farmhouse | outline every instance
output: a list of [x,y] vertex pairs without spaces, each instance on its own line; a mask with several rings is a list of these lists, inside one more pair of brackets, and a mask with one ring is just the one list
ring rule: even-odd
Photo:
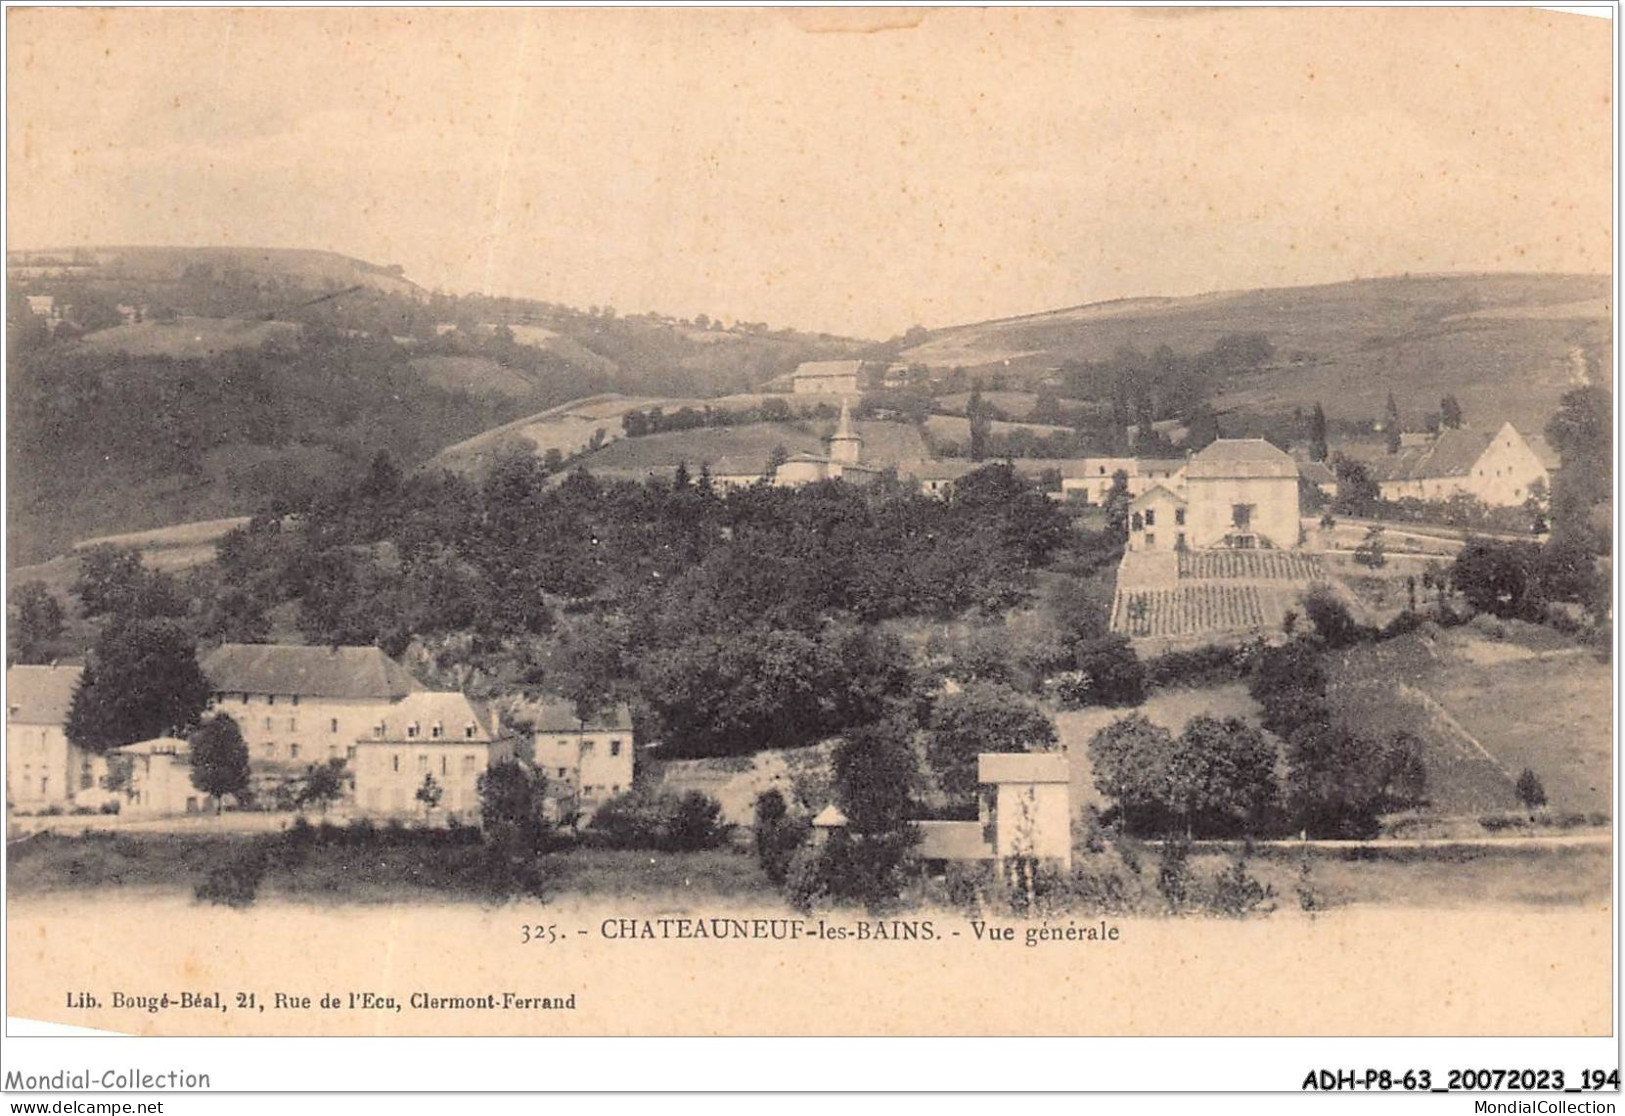
[[[930,869],[939,869],[954,861],[1036,859],[1057,862],[1063,869],[1070,868],[1072,843],[1069,771],[1065,754],[1058,752],[1032,753],[985,753],[978,756],[979,818],[973,821],[926,820],[915,823],[920,838],[914,853]],[[832,804],[812,824],[825,832],[847,825],[846,820]]]
[[1169,549],[1180,551],[1187,549],[1187,502],[1171,489],[1160,483],[1134,497],[1130,505],[1128,549],[1134,551]]
[[435,807],[444,817],[477,822],[480,810],[479,777],[492,765],[516,758],[515,737],[503,733],[495,712],[459,693],[416,691],[388,707],[366,735],[354,742],[355,805],[361,814],[376,817],[428,816],[431,805],[419,797],[420,791],[439,792]]
[[204,657],[201,666],[211,685],[213,709],[234,717],[248,746],[254,787],[267,790],[303,773],[309,765],[350,758],[356,741],[371,736],[376,726],[402,699],[422,688],[404,667],[375,647],[315,647],[226,643]]
[[1516,507],[1528,499],[1537,481],[1549,489],[1551,476],[1540,455],[1510,423],[1503,423],[1498,430],[1447,429],[1417,445],[1402,445],[1398,452],[1364,459],[1384,499],[1446,500],[1457,494],[1469,494],[1492,506]]
[[1264,439],[1219,439],[1191,457],[1185,470],[1186,532],[1188,546],[1195,549],[1219,547],[1246,548],[1294,548],[1299,545],[1300,525],[1297,462]]
[[860,382],[861,362],[856,360],[805,362],[799,365],[793,375],[793,394],[856,395],[860,393]]
[[190,747],[187,741],[171,737],[160,737],[115,749],[116,755],[129,764],[128,782],[123,812],[132,816],[157,817],[206,812],[214,808],[214,799],[193,786]]
[[1105,504],[1118,472],[1126,473],[1128,494],[1132,498],[1140,495],[1155,485],[1160,485],[1176,493],[1183,493],[1186,458],[1159,459],[1128,457],[1090,457],[1077,460],[1077,468],[1065,470],[1062,480],[1062,491],[1067,499],[1080,499],[1095,505]]
[[68,743],[64,726],[83,670],[79,665],[24,666],[12,666],[6,671],[7,745],[6,800],[16,808],[30,811],[86,804],[92,798],[99,805],[106,774],[105,760]]
[[563,813],[577,813],[585,821],[608,799],[631,789],[635,771],[633,728],[628,707],[618,704],[585,720],[578,717],[573,703],[549,702],[535,708],[531,756],[534,767],[547,779],[549,797]]

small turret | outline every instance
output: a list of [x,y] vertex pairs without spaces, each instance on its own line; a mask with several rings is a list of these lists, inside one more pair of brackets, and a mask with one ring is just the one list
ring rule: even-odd
[[862,438],[856,431],[851,420],[849,402],[844,398],[837,428],[829,442],[829,457],[834,462],[853,465],[860,463],[862,454]]

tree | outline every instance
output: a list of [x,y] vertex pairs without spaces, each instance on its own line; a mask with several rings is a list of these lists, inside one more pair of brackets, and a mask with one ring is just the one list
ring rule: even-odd
[[919,835],[912,822],[919,773],[912,742],[913,722],[898,713],[850,731],[833,756],[833,785],[836,799],[849,824],[826,846],[824,873],[834,897],[862,900],[872,911],[894,904],[901,888],[902,869]]
[[1120,540],[1127,537],[1129,514],[1132,498],[1129,492],[1129,480],[1126,470],[1119,469],[1113,473],[1112,482],[1106,494],[1103,504],[1108,520],[1108,531],[1116,538]]
[[1462,426],[1464,417],[1460,403],[1453,394],[1447,394],[1441,399],[1439,415],[1441,427],[1451,429],[1458,429]]
[[1301,723],[1288,738],[1286,789],[1289,810],[1296,824],[1310,836],[1320,838],[1368,838],[1377,832],[1377,813],[1381,807],[1388,773],[1372,757],[1380,751],[1373,743],[1323,718]]
[[986,458],[988,437],[991,431],[991,422],[978,385],[971,392],[967,402],[966,411],[969,427],[969,455],[972,461],[980,462]]
[[191,780],[194,787],[215,799],[218,813],[221,800],[228,795],[240,797],[247,792],[250,776],[248,749],[236,721],[224,713],[214,715],[205,720],[189,738],[191,761]]
[[1384,415],[1384,429],[1388,453],[1397,454],[1402,445],[1401,424],[1398,407],[1393,392],[1388,392]]
[[1317,401],[1314,406],[1309,419],[1309,454],[1311,460],[1323,462],[1328,458],[1327,421],[1322,405]]
[[1520,803],[1533,815],[1534,811],[1547,804],[1548,799],[1541,780],[1531,768],[1525,767],[1515,783],[1515,792]]
[[1183,822],[1187,836],[1245,832],[1259,827],[1278,795],[1275,772],[1277,753],[1260,730],[1237,718],[1218,719],[1204,714],[1192,718],[1176,742],[1168,769],[1167,804]]
[[963,805],[976,801],[978,755],[985,752],[1038,752],[1052,750],[1059,743],[1054,724],[1037,706],[1008,687],[997,683],[971,683],[960,692],[939,698],[932,712],[927,747],[927,757],[942,789],[952,802]]
[[1381,526],[1373,525],[1367,529],[1366,535],[1354,552],[1353,558],[1356,563],[1368,568],[1379,569],[1387,565],[1387,561],[1383,539],[1383,530]]
[[1380,488],[1364,464],[1352,458],[1344,456],[1338,458],[1334,466],[1337,482],[1337,496],[1332,507],[1337,513],[1347,515],[1360,515],[1368,513],[1380,497]]
[[1076,654],[1077,669],[1087,684],[1089,701],[1082,703],[1112,706],[1133,706],[1144,700],[1148,678],[1146,669],[1128,640],[1121,635],[1109,634],[1079,645]]
[[47,662],[52,658],[52,645],[61,637],[64,627],[64,613],[60,604],[40,581],[30,581],[13,586],[8,599],[9,662],[31,664]]
[[212,688],[196,662],[194,643],[180,626],[164,619],[108,623],[97,640],[72,699],[66,730],[69,741],[97,755],[130,743],[186,731],[193,727],[209,701]]
[[1501,542],[1470,538],[1458,554],[1450,573],[1450,582],[1475,610],[1489,612],[1501,618],[1514,618],[1530,614],[1536,610],[1538,601],[1537,587],[1530,573],[1539,552],[1533,544]]
[[1117,719],[1096,733],[1088,745],[1088,755],[1097,790],[1116,803],[1127,824],[1138,830],[1155,830],[1168,807],[1170,777],[1169,773],[1175,748],[1172,734],[1139,712]]
[[806,825],[791,818],[783,795],[778,789],[770,789],[760,794],[755,801],[753,835],[759,862],[770,881],[777,885],[784,883],[791,859],[806,833]]
[[136,550],[104,544],[87,549],[80,555],[78,573],[70,589],[79,600],[81,613],[86,617],[110,616],[127,619],[182,616],[187,612],[186,605],[177,592],[172,578],[165,574],[148,571]]
[[495,850],[512,859],[528,856],[540,848],[546,838],[546,827],[543,821],[545,781],[539,772],[511,760],[491,764],[479,777],[477,787],[481,805],[481,822],[487,842]]
[[342,797],[346,788],[344,759],[334,758],[323,764],[314,764],[309,766],[295,799],[297,806],[301,809],[309,805],[316,805],[324,815],[330,805]]
[[426,815],[431,815],[443,798],[443,789],[431,773],[426,773],[423,781],[415,793],[416,800],[422,804]]
[[1190,836],[1227,835],[1259,829],[1278,796],[1275,749],[1258,729],[1234,717],[1221,720],[1205,715],[1194,716],[1178,738],[1140,714],[1130,714],[1099,731],[1088,745],[1097,788],[1116,802],[1128,828],[1141,833],[1172,832]]

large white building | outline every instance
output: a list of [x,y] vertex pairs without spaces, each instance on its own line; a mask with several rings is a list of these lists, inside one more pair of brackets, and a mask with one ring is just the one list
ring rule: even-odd
[[[418,691],[407,695],[384,711],[365,736],[354,741],[353,771],[356,809],[362,815],[383,818],[449,818],[478,823],[480,812],[479,778],[493,765],[516,758],[515,736],[503,732],[495,711],[458,693]],[[427,784],[440,794],[433,810],[419,794]]]
[[26,665],[10,667],[6,673],[6,793],[8,805],[31,812],[52,808],[66,809],[77,805],[99,806],[106,797],[104,786],[107,771],[105,759],[69,744],[65,729],[72,700],[83,670],[79,665]]
[[797,395],[815,394],[849,396],[860,394],[860,377],[862,362],[855,360],[805,362],[799,365],[793,374],[793,393]]
[[606,801],[631,789],[636,771],[632,721],[626,705],[614,705],[583,721],[572,704],[564,702],[545,702],[533,709],[532,763],[546,780],[548,796],[565,813],[576,813],[585,821]]
[[1491,506],[1515,507],[1524,504],[1537,484],[1550,488],[1550,472],[1535,448],[1509,423],[1503,423],[1498,430],[1448,429],[1417,444],[1403,445],[1397,453],[1361,457],[1385,500],[1413,499],[1441,501],[1465,492]]
[[1188,548],[1294,548],[1300,545],[1299,469],[1292,457],[1263,439],[1220,439],[1191,456],[1185,470],[1186,538]]
[[1066,469],[1062,478],[1062,491],[1067,499],[1082,499],[1091,504],[1104,505],[1119,472],[1126,474],[1128,495],[1133,499],[1158,484],[1178,494],[1183,489],[1186,458],[1089,457],[1078,460],[1076,467]]
[[357,740],[368,737],[393,706],[422,687],[403,666],[375,647],[318,647],[226,643],[204,657],[200,665],[210,681],[214,711],[228,714],[236,721],[248,746],[254,788],[262,791],[304,774],[309,765],[349,759]]

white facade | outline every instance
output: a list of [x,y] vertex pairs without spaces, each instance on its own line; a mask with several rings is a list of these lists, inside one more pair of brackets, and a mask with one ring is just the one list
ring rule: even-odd
[[[377,818],[454,819],[477,823],[480,811],[479,779],[490,766],[515,758],[513,737],[502,735],[492,713],[458,693],[417,692],[392,707],[364,738],[356,741],[353,762],[356,810],[362,815]],[[433,810],[418,795],[430,780],[441,794]]]
[[120,813],[141,817],[164,817],[208,812],[214,809],[215,799],[193,786],[189,744],[183,740],[165,737],[117,748],[116,753],[130,765],[126,796]]
[[1394,463],[1378,462],[1378,488],[1384,500],[1414,499],[1442,502],[1461,492],[1473,496],[1491,506],[1514,507],[1524,504],[1537,483],[1550,489],[1550,472],[1520,433],[1509,423],[1505,423],[1490,437],[1468,431],[1447,431],[1427,445],[1405,449]]
[[1187,506],[1185,501],[1172,491],[1158,484],[1131,501],[1127,548],[1132,551],[1167,550],[1187,550]]
[[1067,471],[1073,475],[1064,475],[1061,482],[1063,496],[1068,499],[1083,499],[1091,504],[1100,505],[1105,503],[1118,472],[1127,474],[1127,493],[1132,499],[1159,485],[1178,494],[1183,492],[1186,462],[1182,459],[1143,459],[1131,457],[1092,457],[1080,459],[1076,468]]
[[631,717],[624,706],[618,706],[585,723],[574,715],[574,710],[563,705],[547,705],[533,730],[531,757],[534,768],[547,780],[549,797],[558,800],[572,799],[583,817],[589,817],[604,802],[631,789],[635,774],[635,753]]
[[825,361],[805,362],[798,366],[793,376],[793,394],[852,395],[860,394],[860,380],[861,362],[853,360],[843,361]]
[[1222,547],[1249,548],[1296,548],[1300,542],[1299,487],[1298,466],[1288,455],[1261,439],[1220,440],[1192,456],[1186,471],[1185,495],[1188,545],[1194,549]]
[[74,692],[83,669],[77,666],[14,666],[7,670],[6,773],[7,804],[26,812],[87,806],[98,807],[111,797],[105,787],[107,772],[106,759],[75,747],[67,740],[65,725]]
[[1070,868],[1072,845],[1069,781],[1070,774],[1065,755],[1058,752],[1036,753],[984,753],[978,757],[978,781],[993,790],[983,796],[983,826],[992,830],[994,855],[996,859],[1031,858],[1060,861],[1063,868]]

